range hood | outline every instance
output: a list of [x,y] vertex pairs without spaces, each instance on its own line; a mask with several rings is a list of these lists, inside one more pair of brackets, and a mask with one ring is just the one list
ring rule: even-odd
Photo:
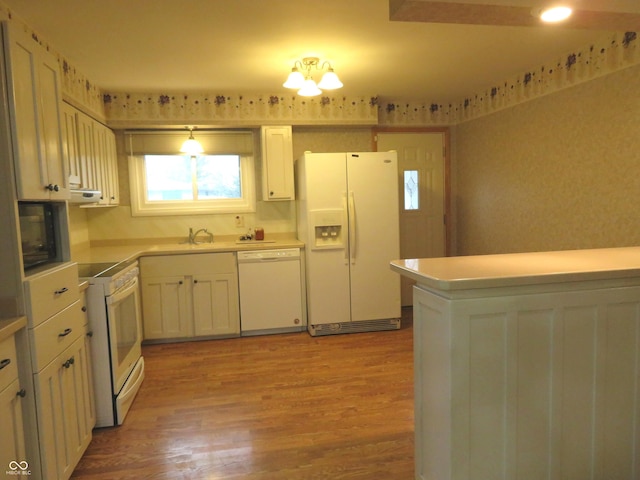
[[99,190],[77,188],[75,189],[72,188],[70,191],[70,196],[69,203],[74,204],[83,204],[96,203],[100,201],[102,194]]

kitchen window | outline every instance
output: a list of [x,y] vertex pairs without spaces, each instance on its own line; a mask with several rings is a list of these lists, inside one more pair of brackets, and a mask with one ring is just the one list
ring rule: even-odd
[[153,132],[137,132],[129,136],[131,154],[129,158],[132,215],[136,216],[255,212],[255,169],[252,149],[253,141],[251,132],[229,133],[198,132],[197,139],[203,144],[206,154],[193,156],[176,153],[185,135],[181,135]]

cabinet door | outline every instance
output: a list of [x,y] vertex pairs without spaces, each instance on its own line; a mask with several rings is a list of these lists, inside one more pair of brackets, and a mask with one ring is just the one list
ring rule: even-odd
[[[75,409],[66,403],[69,388],[69,380],[68,369],[64,366],[69,357],[63,356],[66,351],[55,359],[40,372],[34,375],[34,381],[36,389],[36,400],[37,418],[43,478],[52,479],[69,478],[74,465],[74,451],[70,446],[78,442],[78,431],[67,431],[71,411]],[[77,438],[67,440],[68,434]]]
[[82,394],[84,398],[84,423],[88,436],[87,447],[91,437],[91,433],[96,423],[95,395],[94,388],[92,363],[92,349],[93,333],[89,328],[87,312],[87,303],[86,290],[81,295],[81,311],[85,326],[83,361],[83,367],[82,371],[83,377],[83,390]]
[[75,432],[66,437],[72,441],[70,448],[74,456],[73,465],[77,464],[92,439],[92,430],[95,423],[95,410],[93,406],[92,388],[92,380],[90,358],[88,354],[86,337],[84,336],[74,343],[70,350],[63,356],[72,361],[71,365],[66,370],[67,380],[64,393],[65,404],[74,407],[69,411],[66,428]]
[[78,111],[77,116],[77,125],[78,151],[80,158],[82,174],[83,186],[85,188],[98,189],[98,181],[93,160],[94,156],[93,120],[88,116]]
[[18,462],[16,473],[27,469],[20,468],[27,461],[25,447],[24,430],[22,412],[22,398],[19,394],[20,388],[18,379],[16,379],[0,392],[0,425],[2,425],[2,433],[0,436],[0,471],[10,471],[10,462]]
[[65,103],[62,108],[63,140],[63,152],[69,175],[69,185],[76,185],[82,188],[87,188],[88,186],[83,177],[83,172],[77,137],[77,117],[75,108]]
[[61,88],[57,61],[51,54],[45,51],[23,30],[15,27],[5,26],[5,43],[8,55],[8,70],[9,102],[12,121],[12,141],[14,150],[18,199],[36,199],[41,200],[69,198],[68,184],[62,153],[61,104]]
[[40,55],[38,82],[40,113],[39,118],[42,132],[40,136],[41,149],[48,177],[48,183],[60,187],[49,194],[51,199],[69,199],[68,176],[63,154],[63,137],[61,121],[62,93],[60,81],[59,68],[57,60],[54,56],[43,51]]
[[9,28],[5,27],[5,45],[8,45],[8,77],[10,93],[10,109],[13,122],[12,137],[14,148],[17,187],[19,199],[49,199],[49,192],[45,189],[47,178],[41,159],[39,138],[40,128],[37,113],[38,96],[36,88],[37,82],[36,62],[35,55],[29,42],[34,42],[27,37],[19,36],[17,29],[12,30],[9,37]]
[[184,276],[168,276],[166,277],[142,277],[141,282],[144,339],[146,340],[189,337],[190,333],[190,322],[188,317],[187,300],[189,293],[189,287]]
[[263,200],[295,200],[294,189],[293,160],[291,126],[278,126],[276,127],[262,127],[261,131],[262,147],[262,170]]
[[106,129],[107,128],[95,121],[93,121],[92,129],[94,153],[93,160],[96,177],[97,187],[102,193],[100,200],[97,204],[101,205],[107,205],[109,202],[109,193],[108,178],[106,168]]
[[116,140],[114,132],[105,127],[105,156],[104,160],[105,164],[105,170],[107,190],[108,195],[106,196],[108,205],[119,205],[119,191],[118,168],[116,144]]
[[193,304],[194,332],[195,336],[222,335],[231,335],[239,333],[239,304],[237,276],[233,274],[211,274],[207,275],[199,275],[192,277]]

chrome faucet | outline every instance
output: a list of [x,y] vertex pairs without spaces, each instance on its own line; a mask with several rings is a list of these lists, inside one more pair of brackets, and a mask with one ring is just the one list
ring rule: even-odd
[[196,244],[205,243],[203,242],[199,242],[196,240],[197,236],[201,233],[206,234],[208,237],[208,241],[209,243],[213,243],[213,234],[206,229],[207,228],[202,228],[198,230],[194,233],[192,228],[190,226],[189,230],[189,234],[188,243],[192,244]]

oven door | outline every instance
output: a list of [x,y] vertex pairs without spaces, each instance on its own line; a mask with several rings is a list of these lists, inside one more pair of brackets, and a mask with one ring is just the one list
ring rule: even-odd
[[109,334],[110,353],[112,361],[112,378],[114,389],[113,393],[117,396],[141,355],[141,331],[140,308],[138,278],[134,278],[114,293],[106,298]]

